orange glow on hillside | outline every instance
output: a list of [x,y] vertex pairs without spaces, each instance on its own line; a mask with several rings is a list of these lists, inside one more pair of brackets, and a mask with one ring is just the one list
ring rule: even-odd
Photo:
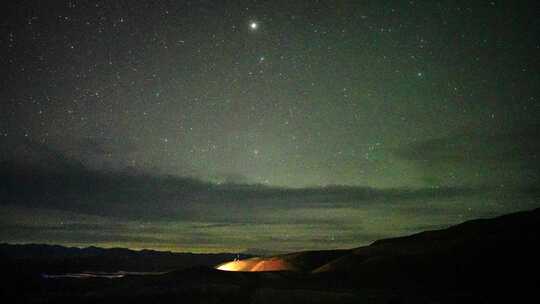
[[277,258],[264,259],[258,258],[251,258],[253,259],[231,261],[220,265],[216,267],[216,269],[226,271],[240,271],[251,272],[274,271],[289,271],[295,269],[285,261],[281,259]]

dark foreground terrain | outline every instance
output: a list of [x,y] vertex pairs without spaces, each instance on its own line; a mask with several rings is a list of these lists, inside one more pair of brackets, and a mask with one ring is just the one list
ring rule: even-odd
[[[409,236],[378,241],[369,246],[346,250],[313,251],[294,253],[265,258],[248,259],[241,262],[223,263],[234,259],[235,255],[198,255],[163,253],[151,251],[134,252],[124,249],[76,249],[57,246],[27,245],[0,245],[4,281],[1,287],[3,303],[23,302],[36,303],[278,303],[500,303],[539,303],[539,274],[540,208],[532,211],[516,213],[496,218],[471,221],[442,230],[429,231]],[[83,278],[61,277],[48,277],[43,274],[81,273],[85,271],[93,271]],[[119,270],[159,273],[122,273],[114,278],[101,277],[101,272],[114,273]],[[229,269],[242,271],[223,271],[215,269],[214,265],[225,265]]]

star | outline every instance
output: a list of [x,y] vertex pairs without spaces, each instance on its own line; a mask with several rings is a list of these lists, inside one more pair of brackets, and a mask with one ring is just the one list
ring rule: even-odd
[[253,31],[258,29],[259,25],[257,22],[253,21],[251,21],[249,25],[250,29]]

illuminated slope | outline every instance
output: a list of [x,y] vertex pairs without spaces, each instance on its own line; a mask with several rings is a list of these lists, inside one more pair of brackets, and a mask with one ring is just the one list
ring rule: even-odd
[[282,259],[278,257],[273,257],[271,258],[253,258],[245,260],[237,260],[221,264],[215,268],[226,271],[241,271],[250,272],[273,271],[293,271],[297,270],[294,266]]
[[231,271],[244,271],[248,272],[269,271],[286,271],[309,272],[319,267],[344,255],[350,253],[350,250],[323,250],[319,251],[307,251],[287,254],[270,257],[260,257],[243,260],[237,260],[221,264],[215,267],[220,270]]

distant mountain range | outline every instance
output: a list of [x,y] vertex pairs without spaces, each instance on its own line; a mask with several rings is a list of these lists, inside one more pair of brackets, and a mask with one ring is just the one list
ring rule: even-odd
[[25,271],[36,272],[60,273],[64,272],[93,271],[168,271],[197,266],[206,266],[211,267],[217,264],[237,258],[245,258],[250,256],[246,254],[226,253],[210,253],[206,254],[180,253],[164,251],[144,250],[137,251],[124,248],[112,248],[108,249],[91,246],[86,248],[66,247],[57,245],[37,244],[11,244],[1,243],[0,248],[0,260],[8,261],[12,264],[19,264]]

